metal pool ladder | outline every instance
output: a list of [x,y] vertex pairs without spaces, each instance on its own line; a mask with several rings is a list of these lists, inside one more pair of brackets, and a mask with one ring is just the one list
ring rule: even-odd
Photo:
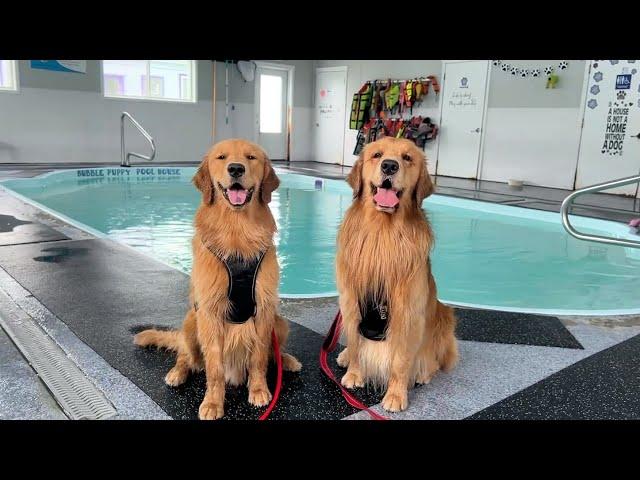
[[575,191],[565,198],[562,204],[561,209],[562,225],[569,234],[578,239],[626,247],[640,248],[640,241],[636,241],[632,240],[582,233],[576,230],[571,224],[569,220],[569,211],[575,199],[583,194],[591,193],[640,182],[640,175],[633,176],[598,184],[580,189]]
[[[156,151],[155,141],[145,129],[136,121],[132,115],[125,111],[121,115],[120,123],[121,143],[121,167],[131,167],[130,158],[131,156],[143,159],[151,162],[155,157]],[[149,156],[134,152],[127,152],[125,155],[125,132],[124,128],[125,124],[125,118],[128,118],[131,122],[145,138],[149,143],[151,147],[151,155]]]

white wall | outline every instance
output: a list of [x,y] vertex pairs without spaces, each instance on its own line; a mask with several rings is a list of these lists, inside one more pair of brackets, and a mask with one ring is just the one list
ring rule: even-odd
[[485,127],[486,131],[483,160],[481,166],[481,179],[502,182],[512,179],[523,180],[526,184],[568,189],[573,188],[579,146],[581,117],[579,108],[488,108]]
[[[51,163],[82,162],[111,163],[120,161],[120,115],[123,110],[129,111],[155,139],[157,150],[156,160],[166,162],[199,161],[211,142],[211,101],[201,101],[196,104],[168,104],[163,102],[108,100],[95,92],[23,88],[19,94],[0,96],[0,163]],[[134,127],[128,124],[125,133],[127,149],[146,154],[151,150]]]
[[[197,104],[155,101],[103,98],[100,77],[100,60],[87,60],[87,74],[66,73],[31,69],[28,61],[20,60],[19,64],[20,72],[20,89],[18,93],[0,92],[0,163],[55,163],[78,162],[111,163],[120,162],[120,113],[125,110],[132,114],[155,139],[157,147],[156,161],[175,162],[199,161],[213,142],[212,107],[213,63],[207,60],[198,62]],[[225,104],[224,63],[217,62],[216,141],[232,137],[254,138],[254,83],[243,81],[235,65],[230,65],[230,106],[229,123],[225,124]],[[278,62],[296,65],[294,92],[292,145],[292,160],[310,160],[311,95],[313,76],[313,61],[293,61]],[[127,149],[146,154],[150,149],[135,128],[128,124],[126,132]]]
[[546,76],[520,78],[501,71],[499,67],[491,66],[485,130],[485,143],[481,158],[480,179],[505,182],[511,179],[523,180],[526,184],[567,189],[573,188],[579,149],[585,67],[584,60],[569,60],[569,67],[565,70],[558,70],[558,60],[504,60],[508,64],[520,67],[537,66],[542,70],[546,65],[553,65],[560,79],[556,89],[546,89]]
[[[54,163],[77,162],[112,163],[120,161],[120,113],[125,110],[132,114],[155,139],[157,148],[156,160],[166,162],[199,161],[210,145],[212,140],[211,103],[211,61],[198,61],[198,102],[194,104],[143,100],[135,100],[104,98],[100,85],[100,61],[90,60],[87,64],[87,74],[65,73],[31,69],[28,61],[20,61],[20,89],[18,93],[0,93],[0,163]],[[126,125],[127,149],[143,153],[149,153],[149,146],[133,126]]]
[[[353,94],[368,80],[388,78],[395,79],[406,79],[431,75],[435,75],[440,83],[442,67],[442,62],[438,60],[321,60],[316,62],[316,67],[347,66],[347,97],[346,106],[344,160],[345,165],[352,165],[357,158],[353,153],[358,131],[349,129],[349,119]],[[417,116],[430,116],[434,122],[439,125],[440,121],[440,99],[431,89],[421,106],[413,108],[413,114],[405,113],[402,117]],[[429,142],[425,149],[428,160],[429,173],[434,173],[437,148],[436,142]],[[313,159],[317,161],[322,161],[322,159]]]

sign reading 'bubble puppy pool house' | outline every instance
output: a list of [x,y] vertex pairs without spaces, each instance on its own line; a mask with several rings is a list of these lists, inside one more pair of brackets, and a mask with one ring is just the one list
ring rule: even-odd
[[86,74],[86,60],[31,60],[31,69],[40,69],[52,71],[76,73]]
[[102,168],[80,169],[76,171],[77,177],[107,177],[152,176],[181,176],[183,171],[179,168],[163,167],[142,167],[140,168]]

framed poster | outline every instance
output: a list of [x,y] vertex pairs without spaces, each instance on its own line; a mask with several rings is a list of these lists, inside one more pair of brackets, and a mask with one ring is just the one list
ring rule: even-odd
[[40,69],[54,71],[86,74],[86,60],[31,60],[30,65],[32,69]]

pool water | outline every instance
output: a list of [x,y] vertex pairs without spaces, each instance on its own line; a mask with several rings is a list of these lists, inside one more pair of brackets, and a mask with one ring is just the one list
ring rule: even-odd
[[[508,310],[550,313],[640,313],[640,250],[579,241],[566,234],[561,225],[559,214],[435,195],[424,202],[436,236],[436,246],[432,256],[439,297],[445,302]],[[40,206],[133,247],[188,273],[191,268],[192,220],[201,195],[190,182],[196,168],[135,168],[87,169],[52,173],[35,179],[7,180],[3,185]],[[345,182],[279,172],[281,186],[274,194],[270,205],[278,226],[276,242],[281,271],[281,296],[320,296],[336,294],[334,267],[336,235],[341,219],[351,202],[351,191]],[[625,225],[573,216],[573,224],[587,232],[627,236]]]

